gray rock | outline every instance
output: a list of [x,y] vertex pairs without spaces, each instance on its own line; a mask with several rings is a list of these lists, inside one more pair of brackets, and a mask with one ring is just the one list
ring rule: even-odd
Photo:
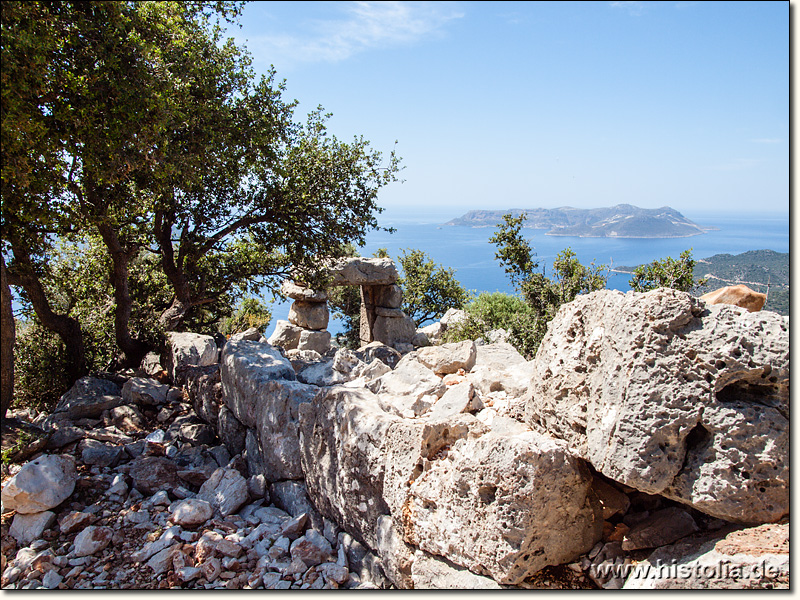
[[476,355],[475,364],[467,375],[468,379],[480,393],[485,394],[498,391],[503,391],[513,398],[520,398],[529,391],[531,378],[534,368],[533,362],[529,362],[510,344],[501,342],[493,344],[485,344],[476,347]]
[[310,302],[326,302],[328,299],[328,295],[326,291],[322,290],[314,290],[297,284],[285,279],[281,286],[281,294],[295,300]]
[[368,382],[374,381],[374,380],[391,371],[391,368],[383,362],[377,358],[374,359],[363,368],[360,375]]
[[92,439],[85,439],[78,445],[81,452],[81,459],[85,464],[106,467],[112,467],[117,465],[123,458],[127,458],[124,448],[120,446],[106,444]]
[[392,369],[396,367],[403,356],[397,350],[379,341],[374,341],[358,349],[358,354],[364,355],[363,362],[370,363],[376,359],[378,359]]
[[412,566],[415,560],[415,548],[405,542],[390,516],[385,515],[378,518],[377,527],[377,551],[381,558],[385,574],[395,587],[402,589],[414,589],[414,583],[412,571]]
[[167,367],[173,379],[177,384],[180,379],[181,373],[186,367],[193,366],[206,367],[218,362],[219,350],[213,336],[184,332],[168,332],[167,336],[169,347],[167,358]]
[[297,349],[303,329],[285,320],[277,320],[274,333],[266,340],[270,345],[279,346],[287,350]]
[[326,562],[333,557],[333,550],[330,544],[323,536],[311,528],[301,537],[297,539],[291,544],[290,551],[293,560],[302,560],[309,567],[315,566]]
[[155,379],[134,377],[128,380],[122,388],[122,396],[126,403],[135,403],[143,405],[157,406],[165,403],[167,394],[169,390],[169,386],[165,384],[160,384]]
[[288,317],[289,322],[301,328],[315,330],[322,330],[327,328],[329,320],[329,312],[327,303],[323,302],[310,302],[297,300],[291,305]]
[[331,348],[331,334],[327,331],[315,331],[305,329],[301,331],[297,346],[297,350],[315,351],[322,355],[326,354]]
[[718,518],[747,524],[776,521],[789,512],[788,432],[789,330],[786,319],[772,312],[751,313],[729,305],[709,306],[686,293],[664,288],[643,294],[605,290],[582,296],[561,308],[551,324],[534,360],[535,370],[525,418],[569,442],[575,452],[608,477],[649,494],[660,494]]
[[186,388],[189,398],[196,413],[203,421],[212,425],[217,423],[218,416],[222,402],[222,388],[219,363],[204,367],[186,367],[185,372]]
[[450,308],[445,313],[440,320],[441,325],[446,329],[450,326],[454,326],[464,322],[469,318],[465,311],[460,309]]
[[388,258],[369,258],[358,257],[336,260],[328,269],[331,278],[330,285],[334,286],[353,285],[363,285],[370,286],[395,284],[399,277],[397,269],[393,261]]
[[[218,430],[219,436],[227,449],[230,455],[235,455],[240,454],[245,450],[247,429],[239,421],[228,407],[223,405],[219,408],[218,423]],[[224,467],[224,464],[219,465]]]
[[432,409],[425,417],[431,420],[444,420],[452,418],[462,413],[482,410],[483,404],[477,395],[471,383],[465,381],[449,387],[440,399],[434,404]]
[[2,501],[5,510],[14,510],[19,513],[26,514],[36,513],[48,510],[57,506],[72,494],[78,477],[74,459],[67,455],[43,455],[24,465],[2,488]]
[[130,433],[143,431],[145,426],[143,416],[139,410],[132,406],[124,405],[111,409],[110,414],[112,424],[123,432]]
[[242,332],[235,333],[231,335],[230,339],[236,341],[254,341],[258,342],[262,340],[262,334],[260,330],[256,327],[252,327]]
[[425,346],[438,343],[441,339],[444,332],[444,327],[440,321],[437,321],[429,325],[417,329],[417,334],[421,334],[429,342],[421,345]]
[[196,499],[186,499],[175,504],[171,509],[171,518],[172,522],[183,527],[190,528],[194,528],[204,523],[213,516],[213,509],[210,503],[204,500],[195,498]]
[[[250,468],[252,474],[262,473],[271,481],[303,478],[301,463],[297,420],[299,406],[312,400],[320,392],[319,388],[294,381],[295,373],[288,361],[269,345],[250,342],[229,342],[223,351],[222,378],[227,406],[244,426],[255,431],[255,437],[258,442],[260,458],[259,472]],[[247,448],[249,464],[251,451],[249,444]]]
[[88,526],[79,533],[75,538],[75,542],[74,556],[79,557],[93,555],[105,549],[111,543],[113,532],[112,528],[101,526]]
[[120,386],[110,380],[86,376],[78,380],[59,400],[53,413],[66,413],[69,418],[74,420],[82,418],[97,418],[105,411],[123,404]]
[[467,341],[451,343],[419,349],[416,354],[417,360],[438,375],[456,373],[460,368],[469,372],[476,363],[477,351],[474,341]]
[[18,513],[14,516],[8,533],[13,537],[23,546],[27,545],[41,537],[45,530],[49,528],[55,521],[55,513],[48,511],[29,514]]
[[64,422],[54,423],[50,430],[51,434],[46,447],[49,450],[57,450],[69,444],[80,440],[85,437],[85,431],[80,428],[72,426],[68,420]]
[[150,377],[154,378],[161,374],[164,369],[162,365],[160,356],[154,352],[148,352],[142,360],[139,370],[143,377]]
[[440,397],[445,393],[446,387],[442,380],[429,369],[412,358],[406,357],[390,372],[371,382],[368,387],[373,393],[408,397],[412,402],[424,396],[429,395]]
[[306,514],[314,527],[322,530],[324,526],[323,518],[309,498],[306,485],[301,481],[294,481],[289,480],[273,483],[270,487],[270,496],[275,506],[286,511],[294,517],[304,514]]
[[214,429],[210,425],[204,424],[189,423],[181,426],[178,432],[178,437],[182,442],[194,445],[212,445],[217,442],[217,437]]
[[415,558],[411,566],[411,575],[414,589],[423,590],[450,590],[454,589],[471,590],[481,589],[486,590],[498,590],[502,588],[497,582],[489,578],[474,574],[468,570],[456,568],[421,551],[417,551]]
[[381,342],[390,346],[395,346],[398,344],[410,344],[416,333],[416,325],[412,318],[405,315],[402,311],[398,311],[399,314],[383,315],[376,316],[372,332],[373,339]]
[[223,516],[235,513],[248,499],[247,481],[237,470],[228,468],[218,468],[213,474],[201,487],[198,494],[199,498],[205,500],[218,509]]

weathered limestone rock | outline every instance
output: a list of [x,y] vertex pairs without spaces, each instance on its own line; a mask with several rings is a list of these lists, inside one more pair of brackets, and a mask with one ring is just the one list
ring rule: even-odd
[[[370,341],[379,341],[388,345],[393,346],[404,343],[410,343],[416,334],[416,326],[413,320],[400,311],[399,315],[395,314],[389,315],[378,315],[375,320],[372,330],[372,337]],[[361,341],[365,341],[363,337]]]
[[497,582],[489,578],[474,574],[468,570],[455,568],[442,561],[435,558],[422,551],[418,550],[411,565],[411,577],[414,589],[445,590],[461,589],[466,590],[498,590],[503,589]]
[[367,390],[337,386],[329,389],[324,397],[312,403],[305,403],[300,406],[300,444],[302,464],[309,497],[322,514],[332,520],[357,537],[374,550],[377,546],[376,528],[378,516],[390,513],[383,498],[383,477],[385,458],[383,448],[388,428],[400,419],[379,410],[376,396]]
[[85,439],[80,442],[78,449],[81,451],[81,459],[85,464],[106,467],[112,467],[117,465],[123,458],[127,456],[123,447],[112,444],[107,444],[91,439]]
[[231,335],[230,338],[235,341],[262,341],[263,336],[260,330],[256,327],[251,327],[244,331],[236,333]]
[[382,307],[390,309],[399,309],[402,305],[402,288],[395,284],[390,285],[377,285],[372,287],[372,300],[377,307]]
[[467,377],[479,392],[485,394],[502,390],[512,397],[521,397],[529,390],[531,376],[534,369],[533,363],[528,361],[510,344],[503,342],[492,344],[477,345],[475,363]]
[[297,283],[286,280],[283,281],[281,288],[281,294],[295,300],[310,302],[326,302],[328,298],[328,293],[324,290],[315,290],[295,284]]
[[193,407],[198,416],[208,423],[213,424],[217,422],[222,398],[222,389],[219,363],[205,367],[190,367],[186,369],[186,388]]
[[90,376],[85,376],[78,380],[60,399],[53,413],[66,413],[69,418],[74,420],[84,418],[98,418],[104,411],[123,404],[120,386],[113,382],[108,380]]
[[173,523],[185,528],[194,528],[204,523],[213,516],[213,508],[208,501],[198,498],[184,499],[171,508],[171,519]]
[[75,487],[78,476],[74,459],[67,455],[44,455],[27,463],[10,479],[6,483],[2,489],[2,500],[5,510],[14,510],[19,513],[28,514],[46,511],[59,505],[71,495]]
[[279,346],[287,350],[297,349],[303,329],[285,320],[277,320],[274,333],[266,340],[270,345]]
[[429,369],[412,358],[400,361],[396,368],[370,383],[369,387],[374,393],[407,397],[413,402],[426,395],[433,395],[439,398],[445,393],[446,387],[442,380]]
[[205,367],[217,363],[219,355],[219,349],[212,336],[185,332],[169,332],[167,335],[169,347],[166,360],[169,373],[176,385],[183,384],[184,371],[186,367],[195,366]]
[[[394,480],[400,498],[405,486],[408,495],[395,515],[400,515],[404,539],[421,549],[505,584],[516,584],[547,566],[565,563],[588,551],[600,538],[602,531],[600,509],[591,490],[592,478],[584,464],[569,453],[565,445],[509,419],[505,423],[493,422],[493,429],[482,434],[480,426],[472,425],[470,433],[429,454],[418,453],[419,459],[427,458],[421,473],[415,472],[403,482],[396,468],[387,466],[386,493],[396,488],[389,483]],[[400,453],[401,443],[392,429],[388,442],[395,453]],[[386,461],[392,465],[404,466],[399,456]],[[464,423],[476,420],[463,415]]]
[[374,341],[359,348],[358,353],[364,355],[364,362],[371,363],[373,360],[378,359],[392,369],[398,364],[402,356],[396,349],[392,348],[381,342]]
[[295,381],[295,374],[290,362],[268,344],[252,342],[228,342],[223,351],[221,373],[225,399],[228,407],[243,426],[255,430],[260,449],[260,457],[265,475],[269,481],[288,479],[301,479],[303,475],[300,459],[300,447],[298,431],[299,406],[311,402],[319,392],[319,388]]
[[218,420],[218,430],[220,438],[231,455],[241,454],[246,449],[246,438],[247,430],[245,426],[241,424],[230,409],[226,406],[222,406],[219,411]]
[[111,409],[110,414],[112,424],[124,432],[128,433],[144,431],[144,418],[140,411],[133,406],[124,405]]
[[444,327],[440,321],[437,321],[429,325],[417,329],[417,334],[423,334],[430,344],[435,344],[439,342],[444,332]]
[[327,303],[323,302],[310,302],[297,300],[291,305],[288,317],[289,322],[299,327],[314,330],[323,330],[328,326],[329,318],[329,312]]
[[753,528],[729,532],[730,528],[716,535],[707,534],[698,538],[687,538],[675,544],[657,549],[645,560],[637,564],[625,582],[623,589],[647,590],[652,589],[789,589],[789,523],[764,525]]
[[74,554],[77,557],[89,556],[101,551],[107,547],[111,542],[113,534],[112,528],[101,526],[89,526],[84,529],[76,536]]
[[477,395],[471,383],[467,381],[449,387],[442,397],[436,402],[431,410],[425,417],[430,420],[441,420],[450,419],[462,413],[481,410],[483,408],[483,404]]
[[331,348],[331,334],[327,331],[318,331],[303,329],[301,332],[298,340],[297,349],[303,351],[315,351],[322,355],[326,354]]
[[756,312],[761,311],[767,300],[766,294],[760,293],[751,289],[745,285],[741,284],[737,285],[724,287],[700,296],[700,299],[710,304],[728,304],[741,307],[746,309],[750,312]]
[[464,310],[452,308],[449,308],[445,313],[440,320],[441,325],[443,326],[445,330],[449,327],[465,322],[468,318],[467,314]]
[[474,341],[467,340],[462,342],[450,343],[418,349],[416,357],[418,361],[439,375],[455,373],[461,368],[469,372],[476,363],[477,349]]
[[22,546],[26,546],[35,540],[40,539],[44,531],[50,527],[55,521],[55,514],[51,511],[44,511],[30,514],[17,513],[14,517],[9,530],[9,534],[17,540]]
[[198,497],[219,509],[220,513],[225,516],[235,513],[241,506],[247,502],[249,496],[246,479],[235,469],[225,468],[218,468],[212,475],[201,487],[198,493]]
[[328,270],[331,277],[331,286],[355,285],[368,286],[395,284],[399,277],[395,263],[389,258],[369,258],[358,257],[341,259],[333,263]]
[[661,494],[719,518],[747,524],[776,521],[789,512],[788,432],[789,320],[769,311],[753,313],[727,305],[709,305],[685,293],[664,288],[643,294],[602,291],[580,297],[560,309],[538,351],[525,418],[569,442],[574,451],[607,477],[650,494]]
[[134,377],[128,380],[124,385],[122,389],[122,396],[126,403],[136,403],[136,404],[157,406],[165,403],[167,394],[169,390],[169,386],[165,384],[159,384],[155,379]]
[[137,459],[130,464],[129,474],[133,481],[133,486],[146,496],[152,495],[161,490],[168,490],[176,488],[180,485],[177,466],[173,461],[165,457],[155,456],[145,456]]
[[385,515],[378,518],[376,535],[377,539],[377,551],[381,558],[386,576],[398,589],[414,589],[414,583],[412,572],[412,565],[415,561],[414,548],[405,542],[390,516]]

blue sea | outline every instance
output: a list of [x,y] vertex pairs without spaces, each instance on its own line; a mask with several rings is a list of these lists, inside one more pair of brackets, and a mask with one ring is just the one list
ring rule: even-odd
[[[671,239],[626,239],[559,237],[545,235],[546,230],[523,229],[524,234],[534,248],[541,266],[545,265],[549,275],[555,256],[566,247],[571,247],[583,264],[596,263],[615,267],[634,266],[670,256],[677,258],[680,253],[691,248],[694,259],[706,258],[720,253],[737,254],[751,250],[768,249],[780,252],[789,252],[790,234],[788,214],[741,213],[737,214],[681,211],[683,215],[703,227],[718,228],[697,236]],[[437,263],[455,269],[455,276],[465,288],[476,293],[500,291],[510,293],[514,291],[504,271],[495,258],[495,246],[488,241],[496,229],[443,226],[446,222],[463,214],[451,209],[407,212],[387,210],[378,217],[381,227],[396,229],[395,233],[374,230],[367,237],[367,243],[359,252],[364,256],[370,256],[380,248],[386,248],[392,258],[397,259],[403,249],[422,249]],[[627,291],[630,275],[611,273],[608,283],[609,288]],[[273,303],[273,322],[266,331],[272,333],[275,320],[287,318],[290,302]],[[331,319],[329,330],[334,334],[341,330],[340,321]]]

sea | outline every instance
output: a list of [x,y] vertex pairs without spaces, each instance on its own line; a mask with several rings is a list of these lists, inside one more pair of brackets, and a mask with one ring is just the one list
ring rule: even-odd
[[[581,263],[605,265],[613,269],[624,266],[631,267],[671,256],[675,258],[689,248],[696,260],[724,253],[736,255],[750,250],[768,249],[778,252],[790,252],[790,213],[726,213],[702,211],[681,211],[684,216],[708,231],[704,234],[683,238],[657,239],[627,239],[548,236],[546,230],[522,229],[523,233],[533,247],[541,267],[545,265],[547,274],[551,273],[553,261],[559,252],[568,247],[572,249]],[[477,228],[443,225],[448,221],[463,214],[449,209],[386,210],[378,217],[380,227],[395,229],[393,233],[381,230],[368,233],[364,247],[359,250],[362,256],[371,256],[380,248],[386,248],[390,256],[396,260],[404,250],[419,249],[427,253],[434,262],[455,271],[455,276],[466,289],[474,293],[497,291],[511,293],[515,291],[495,256],[496,247],[488,242],[496,228]],[[272,303],[273,321],[266,330],[268,336],[274,329],[276,319],[287,319],[290,301]],[[611,271],[607,287],[628,292],[630,275]],[[332,318],[328,330],[333,334],[340,333],[342,322]]]

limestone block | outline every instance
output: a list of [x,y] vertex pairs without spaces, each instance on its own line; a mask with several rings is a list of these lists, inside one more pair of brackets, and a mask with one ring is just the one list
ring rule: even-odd
[[289,322],[299,327],[314,330],[322,330],[327,328],[329,320],[329,312],[327,303],[323,302],[309,302],[297,300],[291,305],[288,317]]
[[331,348],[331,334],[327,331],[304,330],[301,331],[297,347],[298,350],[308,350],[315,351],[322,355],[326,354]]
[[563,439],[605,476],[646,493],[662,495],[724,520],[750,524],[777,521],[789,512],[788,419],[789,383],[789,320],[769,311],[752,313],[729,305],[709,305],[685,293],[663,288],[645,294],[606,290],[582,296],[560,308],[537,353],[524,417]]
[[2,488],[2,501],[5,510],[14,510],[19,513],[28,514],[46,511],[59,505],[73,493],[78,476],[74,459],[67,455],[49,455],[45,454],[25,464]]
[[357,257],[337,260],[330,266],[329,271],[332,286],[353,285],[371,286],[376,285],[392,285],[400,278],[395,264],[390,258],[369,258]]
[[424,365],[439,375],[455,373],[461,368],[469,372],[476,363],[477,349],[474,341],[467,340],[465,341],[422,348],[417,351],[417,360]]
[[285,320],[278,320],[274,331],[267,341],[270,345],[279,346],[287,350],[297,349],[303,329]]

